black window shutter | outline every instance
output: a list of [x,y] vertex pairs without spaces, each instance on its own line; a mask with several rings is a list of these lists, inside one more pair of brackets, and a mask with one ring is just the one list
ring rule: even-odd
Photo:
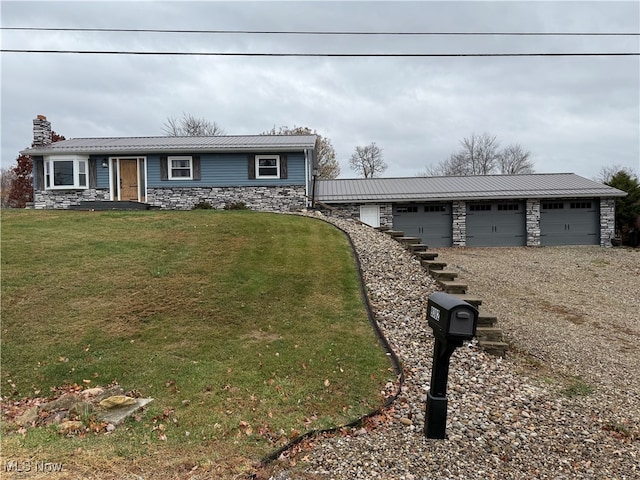
[[35,182],[36,190],[40,191],[44,189],[44,161],[42,157],[34,157],[33,161],[34,165]]
[[161,156],[160,159],[160,179],[163,180],[168,180],[168,160],[167,156]]
[[286,154],[282,154],[281,156],[280,154],[280,178],[283,179],[287,179],[288,177],[288,167],[287,156]]
[[255,155],[248,155],[248,178],[251,179],[255,179],[256,177],[256,170],[255,166],[256,162]]
[[89,188],[96,188],[97,186],[97,166],[98,160],[95,158],[90,158],[88,162],[89,163],[88,167],[89,171],[88,170],[89,176]]
[[193,156],[192,159],[193,172],[192,173],[193,180],[201,180],[201,167],[200,156]]

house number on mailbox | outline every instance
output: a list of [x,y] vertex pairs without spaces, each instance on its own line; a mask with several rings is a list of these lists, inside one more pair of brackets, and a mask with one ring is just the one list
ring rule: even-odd
[[440,310],[433,306],[431,306],[430,315],[433,320],[438,321],[440,320]]

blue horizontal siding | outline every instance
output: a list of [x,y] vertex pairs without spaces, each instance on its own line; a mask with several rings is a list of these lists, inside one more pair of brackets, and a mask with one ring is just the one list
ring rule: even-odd
[[159,187],[163,188],[180,187],[201,187],[246,186],[305,185],[305,171],[304,156],[303,152],[295,153],[287,152],[288,179],[257,179],[249,180],[248,175],[248,154],[199,154],[201,165],[201,179],[180,181],[174,180],[160,180],[160,155],[147,155],[147,162],[148,188]]
[[102,165],[103,156],[98,157],[91,157],[90,161],[95,159],[96,163],[97,182],[96,187],[105,189],[109,188],[109,168],[103,168]]

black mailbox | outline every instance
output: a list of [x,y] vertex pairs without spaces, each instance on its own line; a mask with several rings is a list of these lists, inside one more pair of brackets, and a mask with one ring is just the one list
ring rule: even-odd
[[427,308],[427,313],[429,326],[433,329],[434,335],[446,339],[468,340],[472,339],[475,335],[478,317],[478,310],[468,303],[461,300],[453,295],[442,292],[436,292],[429,296]]
[[464,340],[470,340],[475,335],[479,311],[468,303],[461,300],[453,295],[437,291],[429,296],[427,304],[428,325],[433,329],[435,340],[433,362],[430,387],[427,395],[424,433],[429,438],[445,439],[447,407],[446,389],[450,358],[456,348],[463,345]]

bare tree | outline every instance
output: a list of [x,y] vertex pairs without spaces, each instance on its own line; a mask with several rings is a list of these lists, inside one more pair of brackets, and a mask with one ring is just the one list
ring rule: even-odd
[[16,177],[15,173],[12,169],[2,168],[0,171],[0,207],[5,208],[9,206],[9,197],[11,190],[12,185]]
[[381,149],[374,142],[369,145],[363,147],[357,146],[349,161],[351,169],[362,175],[365,178],[372,178],[379,174],[382,174],[387,168],[387,164],[384,162]]
[[267,135],[316,135],[317,139],[316,144],[317,166],[318,170],[318,178],[325,179],[334,179],[338,177],[340,173],[340,167],[336,157],[335,151],[330,139],[324,137],[308,127],[296,127],[290,128],[286,126],[282,126],[277,129],[274,127],[270,130],[262,134]]
[[624,172],[631,177],[638,176],[633,169],[628,167],[625,167],[619,164],[615,164],[611,165],[607,165],[602,167],[597,177],[593,179],[604,184],[608,184],[614,176],[620,172]]
[[530,152],[525,150],[518,144],[512,144],[501,150],[499,140],[494,136],[485,133],[479,136],[475,134],[460,141],[461,149],[454,153],[447,159],[426,168],[419,176],[457,176],[484,175],[500,173],[505,174],[525,174],[534,172],[533,163],[530,159]]
[[174,117],[168,117],[164,125],[163,130],[166,136],[220,136],[225,134],[224,130],[216,122],[212,122],[205,119],[196,117],[190,114],[183,113],[182,117],[178,119]]
[[530,152],[525,150],[518,144],[511,144],[504,148],[500,154],[499,161],[500,169],[500,173],[509,175],[520,174],[529,174],[534,173],[533,163],[530,158]]

